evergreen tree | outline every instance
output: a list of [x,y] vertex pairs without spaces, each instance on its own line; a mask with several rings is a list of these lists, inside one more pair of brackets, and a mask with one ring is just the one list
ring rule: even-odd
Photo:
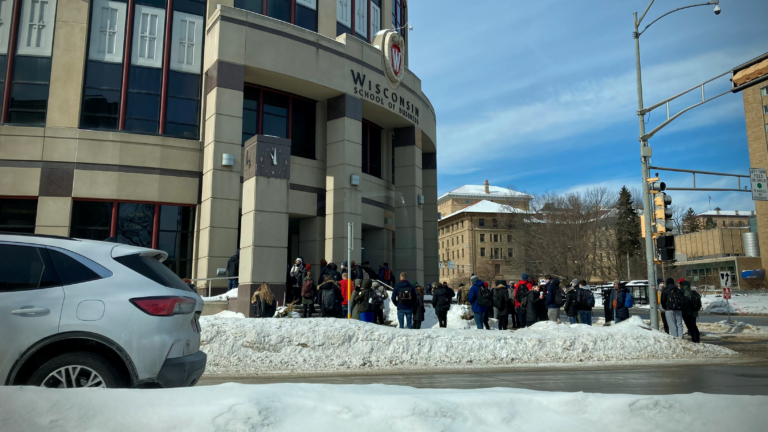
[[690,207],[683,217],[683,229],[685,234],[697,232],[701,230],[701,227],[696,215],[695,211]]
[[713,229],[717,227],[712,217],[710,216],[706,219],[704,227],[705,230]]
[[641,250],[641,244],[640,240],[641,234],[640,223],[639,218],[633,206],[632,196],[629,190],[624,185],[620,192],[618,201],[616,207],[618,213],[616,223],[616,230],[617,252],[622,259],[627,256],[632,257],[636,256]]

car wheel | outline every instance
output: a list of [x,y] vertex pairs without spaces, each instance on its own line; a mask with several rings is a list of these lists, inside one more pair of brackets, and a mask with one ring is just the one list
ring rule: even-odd
[[117,373],[110,363],[98,355],[86,352],[76,352],[61,355],[49,360],[33,373],[27,384],[30,385],[51,388],[82,388],[86,387],[101,388],[119,388],[119,378]]

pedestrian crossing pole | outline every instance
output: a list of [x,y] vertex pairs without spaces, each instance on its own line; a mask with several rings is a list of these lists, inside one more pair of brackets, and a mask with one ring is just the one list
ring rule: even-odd
[[354,241],[353,235],[354,231],[354,223],[348,223],[348,252],[347,269],[348,273],[347,280],[348,281],[347,285],[348,297],[347,295],[348,305],[348,314],[347,318],[351,320],[351,314],[352,304],[351,300],[352,284],[351,274],[352,268],[352,261],[351,259]]

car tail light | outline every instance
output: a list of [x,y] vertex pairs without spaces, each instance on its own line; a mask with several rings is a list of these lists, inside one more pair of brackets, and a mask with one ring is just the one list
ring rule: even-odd
[[169,316],[181,314],[188,314],[194,312],[196,304],[196,299],[185,297],[176,297],[170,296],[168,297],[147,297],[130,299],[130,302],[147,314],[154,316]]

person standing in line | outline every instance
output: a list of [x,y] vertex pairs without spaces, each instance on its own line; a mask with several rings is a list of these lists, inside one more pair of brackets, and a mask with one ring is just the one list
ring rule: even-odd
[[450,308],[452,302],[452,298],[456,295],[453,289],[444,284],[438,287],[433,293],[432,304],[438,318],[439,327],[443,328],[447,328],[447,314]]
[[667,321],[665,312],[663,304],[661,300],[661,294],[664,288],[664,282],[662,278],[657,278],[657,288],[656,292],[657,298],[657,304],[663,325],[664,332],[669,334],[669,326]]
[[339,317],[341,311],[336,309],[336,302],[340,303],[343,299],[341,292],[337,284],[330,275],[326,275],[322,284],[318,287],[317,298],[317,303],[320,307],[321,317]]
[[301,292],[301,296],[303,311],[303,318],[311,318],[314,312],[314,308],[316,293],[316,287],[312,276],[311,267],[308,263],[307,268],[307,272],[302,285]]
[[579,305],[578,298],[578,288],[572,284],[568,286],[566,294],[566,298],[564,306],[564,310],[569,319],[569,324],[577,324],[578,322]]
[[682,318],[693,343],[700,343],[700,333],[696,323],[699,311],[701,308],[701,296],[696,291],[692,289],[689,281],[684,280],[680,283],[684,297],[684,305],[682,313]]
[[372,286],[373,290],[378,293],[381,300],[381,304],[377,306],[374,310],[374,323],[378,324],[383,325],[385,324],[384,315],[384,304],[385,300],[389,298],[387,291],[385,286],[379,283],[379,281],[373,281]]
[[490,326],[489,319],[493,317],[494,310],[493,307],[493,296],[490,288],[488,282],[483,282],[484,286],[484,291],[482,291],[487,297],[490,303],[486,307],[486,311],[483,316],[483,322],[485,330],[490,330]]
[[526,326],[529,327],[539,321],[540,315],[540,310],[544,302],[544,295],[539,285],[533,285],[532,289],[527,291],[521,302],[521,307],[525,308],[526,318]]
[[350,304],[352,308],[351,313],[351,319],[361,320],[361,304],[353,300],[359,296],[362,288],[363,279],[353,279],[354,287],[352,292],[352,296],[349,304]]
[[682,311],[684,303],[684,296],[681,290],[674,284],[674,280],[671,278],[667,278],[664,290],[662,290],[661,300],[664,305],[666,318],[670,329],[670,335],[684,339],[683,320]]
[[294,302],[300,298],[300,292],[303,281],[306,275],[306,270],[302,258],[298,257],[295,261],[289,272],[291,285],[291,290],[289,298],[290,302]]
[[359,293],[353,298],[358,308],[361,321],[366,322],[373,323],[374,319],[374,314],[372,302],[373,293],[372,286],[372,279],[366,279],[362,281],[360,289],[355,292]]
[[233,256],[228,259],[226,270],[227,274],[227,277],[236,277],[233,279],[228,279],[228,290],[231,290],[239,286],[238,280],[239,272],[239,260],[240,250],[238,249]]
[[520,280],[515,287],[514,294],[515,313],[518,315],[518,324],[519,328],[523,328],[527,327],[526,307],[523,306],[523,299],[527,298],[528,291],[532,289],[532,285],[528,283],[528,274],[523,273]]
[[630,292],[626,285],[620,287],[616,295],[615,317],[615,321],[617,324],[628,319],[629,319],[630,315],[629,311],[629,307],[627,307],[627,297],[632,295]]
[[516,329],[520,328],[519,323],[519,317],[515,297],[516,285],[513,281],[508,284],[508,292],[509,302],[507,306],[507,311],[511,314],[512,318],[512,328]]
[[550,280],[547,286],[547,291],[545,301],[545,305],[547,309],[547,316],[548,320],[557,323],[559,317],[561,304],[562,301],[560,285],[560,280],[556,278]]
[[498,321],[498,330],[508,330],[508,325],[509,311],[507,308],[510,300],[509,295],[509,291],[506,285],[500,284],[493,290],[493,301],[494,313]]
[[425,311],[424,298],[425,292],[423,286],[416,286],[416,302],[414,306],[413,313],[413,329],[421,329],[421,325],[425,318]]
[[607,326],[611,325],[614,321],[614,311],[613,307],[612,300],[614,289],[618,289],[618,282],[615,280],[613,284],[614,288],[602,288],[602,298],[604,311],[605,321],[605,325]]
[[464,305],[469,304],[468,299],[468,294],[470,289],[471,288],[460,282],[459,286],[459,290],[457,294],[457,304],[462,305]]
[[339,287],[342,295],[341,309],[343,318],[347,318],[349,314],[349,298],[351,294],[350,289],[352,281],[348,277],[348,273],[342,274],[342,279],[339,283]]
[[394,276],[392,272],[388,267],[388,263],[384,262],[382,266],[379,270],[379,275],[378,279],[391,287],[393,287],[395,283],[394,280]]
[[254,292],[251,299],[253,314],[255,317],[264,318],[273,318],[275,314],[277,306],[277,302],[267,282],[263,282],[259,288]]
[[591,326],[592,324],[592,309],[595,304],[594,294],[588,286],[585,280],[581,280],[578,285],[579,316],[581,323]]
[[316,272],[318,278],[316,286],[319,286],[324,280],[324,278],[326,270],[328,264],[326,260],[325,259],[321,259],[319,272]]
[[484,316],[487,310],[487,306],[480,304],[486,302],[480,298],[483,294],[484,286],[484,282],[479,279],[476,275],[472,275],[471,280],[472,285],[469,291],[467,298],[468,302],[471,304],[471,309],[474,315],[474,319],[478,330],[483,329],[484,320]]
[[416,292],[414,288],[407,279],[407,274],[404,272],[400,274],[400,281],[394,287],[392,295],[392,302],[397,309],[399,328],[404,328],[404,322],[407,323],[407,329],[413,329],[413,310],[416,300]]

